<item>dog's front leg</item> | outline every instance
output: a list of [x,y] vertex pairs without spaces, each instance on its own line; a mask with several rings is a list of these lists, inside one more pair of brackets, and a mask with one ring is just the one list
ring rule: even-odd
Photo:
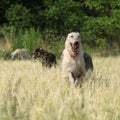
[[76,85],[74,86],[78,86],[79,79],[77,77],[74,84]]
[[75,85],[75,79],[73,73],[69,72],[68,74],[69,78],[69,82],[70,81],[72,85]]
[[82,87],[83,80],[83,76],[78,76],[80,77],[77,77],[75,82],[75,86],[79,86]]

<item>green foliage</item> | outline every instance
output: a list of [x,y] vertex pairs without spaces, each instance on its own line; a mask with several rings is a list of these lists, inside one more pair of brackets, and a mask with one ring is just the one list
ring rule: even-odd
[[11,7],[6,10],[6,17],[9,23],[9,25],[13,26],[18,29],[20,28],[24,28],[29,27],[31,26],[30,21],[31,16],[29,12],[29,9],[28,9],[22,5],[20,4],[21,5],[17,4],[15,5],[11,5]]
[[24,31],[26,32],[24,32],[21,30],[19,31],[15,37],[15,40],[13,40],[13,50],[14,50],[18,48],[25,48],[31,53],[33,52],[35,48],[40,47],[42,47],[44,49],[54,53],[59,57],[60,52],[63,50],[64,43],[65,39],[66,38],[62,36],[60,37],[53,34],[44,34],[42,35],[39,30],[39,29],[36,30],[33,28],[29,29]]
[[4,57],[4,60],[7,60],[11,58],[11,55],[10,54],[12,53],[8,52],[4,51],[6,52],[2,52],[2,56],[1,54],[0,57],[1,55],[3,59]]
[[[112,43],[118,43],[116,44],[120,45],[119,39],[120,39],[119,33],[120,29],[120,1],[118,0],[108,0],[110,1],[102,0],[95,0],[97,1],[87,0],[82,1],[76,0],[46,0],[38,1],[40,0],[32,1],[27,0],[23,1],[19,1],[15,0],[14,1],[6,0],[1,0],[0,3],[0,23],[1,25],[6,24],[15,28],[18,33],[21,31],[21,35],[28,34],[27,32],[26,34],[26,28],[28,29],[32,27],[37,31],[38,27],[40,33],[43,38],[48,36],[52,38],[53,39],[46,40],[43,42],[47,45],[44,46],[48,46],[47,49],[51,49],[52,52],[54,48],[52,46],[54,45],[61,49],[60,45],[56,43],[59,43],[61,38],[65,38],[68,33],[73,31],[77,31],[81,33],[82,41],[85,45],[86,46],[88,46],[92,48],[103,48],[105,49],[110,47],[114,44]],[[25,44],[20,47],[30,46],[28,42],[24,42],[24,43]],[[32,48],[29,47],[30,51]],[[63,43],[64,39],[63,41],[60,43]],[[46,43],[48,42],[49,44]]]
[[[80,26],[81,26],[80,21],[81,23],[83,18],[83,14],[81,10],[78,11],[78,10],[80,7],[80,3],[76,4],[77,3],[72,0],[66,1],[62,0],[58,0],[60,1],[57,1],[53,4],[49,6],[48,4],[48,7],[45,11],[45,12],[44,16],[46,21],[44,22],[46,23],[44,23],[47,28],[51,30],[51,28],[53,29],[55,33],[58,33],[63,34],[67,32],[74,31],[78,31]],[[80,17],[81,15],[81,19]],[[78,25],[79,23],[79,27]]]
[[64,48],[65,37],[63,36],[58,36],[54,34],[49,34],[49,33],[45,35],[43,35],[43,37],[44,43],[42,47],[47,50],[52,52],[55,53],[55,56],[56,54],[59,59],[60,55],[60,54]]
[[34,28],[30,28],[29,30],[25,30],[24,32],[21,30],[17,33],[16,38],[13,42],[13,49],[21,48],[25,48],[29,50],[28,51],[32,52],[35,48],[40,46],[41,45],[43,41],[42,42],[41,33],[40,35],[39,30],[35,30]]

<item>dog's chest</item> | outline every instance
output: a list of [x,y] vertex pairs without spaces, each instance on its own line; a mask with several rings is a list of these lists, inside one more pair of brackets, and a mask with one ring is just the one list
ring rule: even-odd
[[74,58],[70,57],[71,58],[67,59],[66,64],[66,69],[71,72],[75,72],[75,73],[81,70],[82,68],[82,60],[78,57]]

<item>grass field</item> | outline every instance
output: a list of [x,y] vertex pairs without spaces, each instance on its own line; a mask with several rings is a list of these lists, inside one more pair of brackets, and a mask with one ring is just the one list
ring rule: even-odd
[[94,67],[94,71],[92,75],[87,75],[83,84],[83,88],[75,88],[67,84],[61,79],[60,66],[56,68],[47,69],[43,69],[40,62],[30,61],[0,61],[0,120],[120,120],[120,57],[111,57],[103,58],[93,57]]

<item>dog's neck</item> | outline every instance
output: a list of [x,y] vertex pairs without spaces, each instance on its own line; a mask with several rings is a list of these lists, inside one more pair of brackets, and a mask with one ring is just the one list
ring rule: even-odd
[[79,52],[72,52],[68,51],[68,54],[72,57],[74,58],[78,56]]

